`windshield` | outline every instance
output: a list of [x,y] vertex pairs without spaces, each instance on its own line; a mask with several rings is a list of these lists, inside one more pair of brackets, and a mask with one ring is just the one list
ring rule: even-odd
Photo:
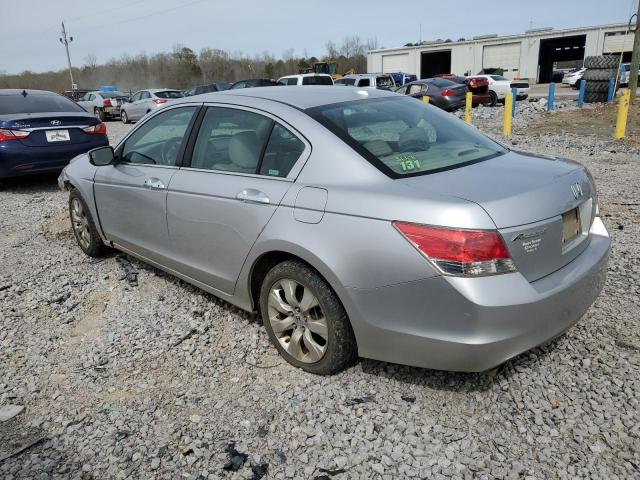
[[393,178],[398,178],[432,173],[478,162],[505,153],[506,149],[463,122],[437,108],[411,98],[394,96],[393,98],[369,99],[321,106],[308,109],[307,113],[334,133],[384,173]]
[[22,114],[48,112],[85,112],[85,110],[71,100],[60,95],[46,95],[29,93],[25,96],[21,94],[0,96],[0,115],[15,114]]
[[165,91],[161,91],[157,92],[154,93],[156,97],[160,98],[169,99],[173,99],[182,98],[183,96],[182,92],[175,90],[169,90]]

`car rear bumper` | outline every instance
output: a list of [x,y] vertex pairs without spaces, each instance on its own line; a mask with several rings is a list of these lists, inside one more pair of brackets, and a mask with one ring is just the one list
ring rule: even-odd
[[490,102],[490,97],[488,91],[484,93],[479,93],[473,94],[472,99],[473,104],[485,104]]
[[18,141],[4,142],[0,147],[0,178],[6,178],[34,174],[60,171],[68,164],[71,159],[94,148],[109,145],[107,135],[95,135],[95,139],[76,145],[55,145],[44,147],[26,147]]
[[596,217],[591,230],[590,245],[581,255],[559,270],[541,279],[531,283],[518,273],[475,278],[446,277],[442,276],[375,289],[347,289],[348,298],[346,304],[356,335],[360,356],[373,359],[428,368],[456,371],[484,371],[561,334],[578,321],[590,307],[600,292],[605,281],[610,242],[608,234],[600,218]]

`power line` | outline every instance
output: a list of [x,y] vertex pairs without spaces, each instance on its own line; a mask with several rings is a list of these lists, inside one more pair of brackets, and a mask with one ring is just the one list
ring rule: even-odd
[[110,27],[124,23],[140,20],[153,16],[161,14],[170,12],[175,10],[182,9],[189,6],[207,1],[208,0],[197,0],[178,5],[167,9],[156,11],[151,12],[145,15],[125,19],[114,22],[105,23],[100,25],[93,25],[89,27],[83,27],[79,28],[80,30],[93,29],[104,27]]
[[145,2],[149,0],[139,0],[134,2],[128,2],[116,7],[113,7],[101,10],[94,13],[87,14],[76,17],[68,18],[66,22],[72,22],[74,21],[88,18],[123,9],[124,7],[128,8]]

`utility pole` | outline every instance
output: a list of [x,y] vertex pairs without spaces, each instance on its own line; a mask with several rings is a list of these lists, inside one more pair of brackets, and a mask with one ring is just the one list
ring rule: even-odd
[[[638,2],[638,9],[635,15],[635,20],[634,41],[633,50],[630,68],[629,86],[631,103],[635,98],[638,85],[638,71],[640,67],[640,2]],[[630,20],[630,26],[633,20],[633,16]]]
[[61,35],[63,36],[59,38],[60,43],[62,43],[65,47],[71,84],[71,89],[72,91],[76,90],[76,86],[73,77],[72,68],[69,51],[69,43],[73,41],[73,37],[67,37],[67,33],[65,27],[64,22],[62,22],[62,30]]

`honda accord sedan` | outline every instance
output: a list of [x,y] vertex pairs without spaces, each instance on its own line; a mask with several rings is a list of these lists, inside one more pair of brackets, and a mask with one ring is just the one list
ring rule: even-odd
[[36,90],[1,89],[0,94],[0,179],[47,172],[59,172],[74,157],[95,148],[109,144],[105,124],[83,109],[70,99],[52,92]]
[[484,371],[559,335],[577,322],[593,303],[604,283],[610,240],[598,213],[596,190],[589,172],[577,162],[511,151],[441,110],[413,99],[373,88],[286,87],[237,90],[182,99],[148,116],[114,147],[99,148],[74,160],[59,177],[60,187],[69,191],[70,220],[80,248],[91,257],[101,254],[106,246],[124,251],[248,311],[259,312],[273,345],[287,361],[312,373],[331,374],[350,365],[358,356],[415,366],[458,371]]

